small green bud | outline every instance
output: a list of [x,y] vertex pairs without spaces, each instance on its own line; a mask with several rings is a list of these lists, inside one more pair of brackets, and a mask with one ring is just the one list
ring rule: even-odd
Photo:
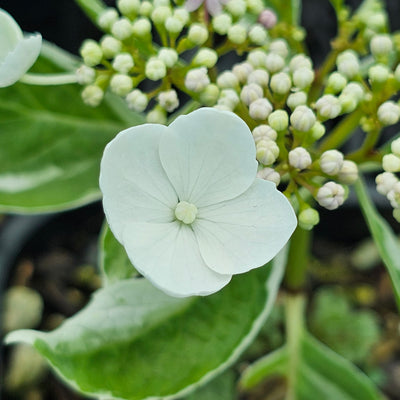
[[352,95],[351,95],[343,93],[338,97],[341,107],[341,111],[343,114],[346,113],[350,113],[354,111],[357,107],[358,106],[358,102],[356,98]]
[[251,42],[257,45],[261,45],[265,44],[268,38],[268,34],[263,26],[259,24],[255,24],[250,30],[248,35]]
[[203,66],[210,68],[214,67],[218,60],[218,55],[216,51],[212,49],[206,48],[201,48],[195,56],[192,62],[196,65]]
[[131,78],[127,75],[123,74],[114,74],[111,79],[110,82],[110,89],[116,94],[120,96],[125,96],[131,91],[133,87],[133,83]]
[[241,91],[240,96],[241,101],[248,106],[254,101],[258,99],[263,97],[263,88],[256,84],[250,84],[244,86]]
[[165,65],[163,61],[155,57],[151,57],[147,62],[145,68],[145,76],[151,80],[156,81],[165,77],[167,73],[166,65]]
[[169,16],[171,17],[168,17],[165,23],[165,27],[167,31],[171,34],[177,35],[183,30],[184,26],[183,22],[179,19],[173,16]]
[[134,65],[134,61],[132,57],[129,53],[119,53],[115,58],[112,64],[113,68],[117,71],[123,74],[127,74],[132,68]]
[[289,52],[289,48],[287,43],[286,40],[282,39],[275,39],[270,43],[269,48],[269,52],[278,54],[279,55],[284,59],[288,56]]
[[157,105],[151,111],[147,113],[146,119],[147,123],[164,124],[162,125],[166,124],[167,120],[166,112],[161,106]]
[[182,8],[176,8],[173,13],[173,17],[178,19],[182,22],[184,26],[190,21],[190,17],[189,13],[186,9]]
[[91,84],[95,81],[96,73],[95,69],[92,68],[85,65],[83,65],[77,69],[76,74],[77,79],[77,83],[83,85],[87,85]]
[[119,16],[117,10],[114,8],[107,8],[106,10],[102,12],[98,18],[98,23],[100,27],[104,30],[110,30],[113,24],[118,20]]
[[399,121],[400,117],[400,109],[399,105],[392,101],[387,101],[385,102],[379,106],[377,113],[378,119],[381,123],[381,124],[385,126],[392,125],[396,124]]
[[340,102],[338,98],[332,95],[328,94],[323,96],[316,102],[315,107],[321,117],[325,119],[334,119],[340,114],[341,110],[341,106]]
[[298,219],[299,225],[302,229],[306,230],[310,230],[319,223],[320,219],[318,211],[312,208],[307,208],[303,210],[299,213]]
[[287,112],[283,110],[276,110],[270,114],[268,118],[268,122],[272,129],[273,129],[279,132],[287,129],[289,121],[289,118]]
[[307,102],[307,95],[305,92],[299,91],[300,92],[295,92],[290,94],[288,97],[286,102],[288,106],[291,110],[294,110],[297,106],[301,105],[305,105]]
[[230,0],[226,5],[227,10],[235,17],[240,17],[244,15],[246,11],[247,6],[245,0]]
[[330,91],[335,94],[341,91],[346,87],[347,81],[346,77],[341,74],[338,72],[334,72],[329,75],[326,88],[328,92],[329,91]]
[[338,55],[336,63],[339,72],[346,77],[350,79],[354,77],[359,74],[360,68],[359,60],[356,53],[351,50],[347,50]]
[[320,139],[325,133],[326,129],[324,125],[321,122],[317,121],[316,121],[312,127],[310,131],[311,136],[315,141]]
[[247,0],[247,8],[250,13],[257,15],[261,13],[264,8],[264,5],[262,0]]
[[301,68],[296,69],[293,73],[292,79],[295,86],[300,89],[304,89],[310,86],[314,79],[314,71],[311,69],[305,67],[301,67]]
[[132,26],[130,21],[126,18],[121,18],[112,25],[111,33],[118,39],[123,41],[124,40],[128,39],[132,34]]
[[149,1],[142,1],[140,7],[139,14],[145,17],[150,17],[153,10],[153,4]]
[[139,38],[143,38],[150,35],[152,30],[152,25],[149,19],[145,17],[142,17],[135,20],[132,26],[132,32],[134,36]]
[[139,13],[141,4],[140,5],[140,0],[118,0],[117,2],[117,6],[121,13],[122,14],[126,16],[131,17],[135,16]]
[[103,52],[105,58],[110,59],[115,57],[120,52],[122,48],[122,44],[120,41],[109,35],[106,35],[101,39],[100,44],[101,48]]
[[370,49],[373,56],[378,59],[382,57],[388,56],[393,50],[393,43],[389,35],[380,34],[376,35],[371,39],[370,44]]
[[233,72],[229,71],[223,71],[217,78],[217,84],[220,88],[225,89],[232,88],[236,88],[239,84],[238,80],[236,76]]
[[275,73],[280,71],[284,68],[285,64],[285,59],[278,54],[274,53],[268,53],[266,57],[265,64],[266,69],[271,73]]
[[256,159],[262,164],[267,166],[273,164],[276,160],[279,155],[279,148],[275,142],[271,140],[262,140],[256,144]]
[[92,67],[98,65],[101,61],[103,57],[103,52],[100,46],[94,40],[88,39],[84,41],[82,46],[80,50],[80,53],[82,57],[84,62],[87,66]]
[[292,84],[290,77],[287,73],[283,72],[280,72],[273,75],[270,81],[270,86],[272,91],[277,94],[281,95],[285,95],[286,94],[290,91]]
[[128,104],[128,107],[138,112],[143,112],[146,108],[148,104],[148,98],[143,92],[138,89],[135,89],[132,91],[126,96],[126,100]]
[[168,6],[156,6],[153,10],[151,14],[151,18],[155,25],[162,25],[166,23],[167,18],[171,16],[172,15],[171,8]]
[[179,100],[176,91],[172,89],[168,91],[160,92],[158,96],[158,101],[161,107],[165,109],[167,112],[171,112],[175,110],[175,109],[179,107]]
[[243,25],[239,24],[233,24],[228,30],[227,36],[230,41],[235,44],[241,44],[245,42],[247,38],[247,31],[245,27]]
[[268,116],[269,116],[273,109],[273,107],[271,103],[265,98],[261,98],[254,100],[249,106],[249,116],[255,120],[266,120]]
[[208,76],[207,69],[208,68],[202,67],[198,68],[196,68],[188,71],[185,78],[185,85],[187,89],[198,93],[202,91],[210,84],[210,80]]
[[87,105],[94,107],[98,106],[101,102],[104,96],[104,94],[103,90],[99,87],[95,85],[90,85],[85,87],[81,94],[83,102]]
[[178,54],[175,49],[169,48],[161,48],[159,51],[157,58],[162,61],[165,65],[166,67],[170,68],[175,65],[178,60]]
[[358,179],[358,169],[357,164],[352,161],[348,160],[344,160],[341,169],[340,169],[338,174],[338,178],[341,183],[349,185],[355,183]]
[[217,85],[213,84],[208,84],[205,88],[201,93],[199,97],[201,103],[207,106],[211,106],[215,105],[217,101],[220,94],[220,91]]
[[189,41],[196,45],[201,45],[205,43],[207,41],[208,37],[208,31],[206,27],[202,24],[198,23],[195,23],[190,26],[188,33],[188,37],[187,35]]
[[212,25],[215,32],[221,35],[226,35],[228,31],[232,24],[232,18],[229,14],[223,13],[213,17],[212,21]]
[[369,68],[368,73],[369,78],[372,84],[381,84],[385,83],[388,79],[390,74],[389,68],[386,66],[382,64],[378,64]]
[[290,122],[294,129],[302,132],[306,132],[310,130],[316,122],[316,118],[312,110],[308,107],[304,105],[301,105],[296,107],[290,117]]
[[383,156],[382,163],[383,169],[387,172],[391,172],[391,173],[400,171],[400,158],[397,156],[393,154],[388,154]]

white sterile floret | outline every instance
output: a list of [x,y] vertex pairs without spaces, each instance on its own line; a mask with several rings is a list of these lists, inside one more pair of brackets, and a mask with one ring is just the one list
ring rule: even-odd
[[249,74],[247,81],[248,84],[254,83],[258,85],[263,87],[267,87],[269,82],[269,75],[267,71],[263,69],[256,69]]
[[220,95],[218,101],[218,105],[223,105],[228,106],[229,110],[233,111],[240,101],[238,94],[232,89],[225,89],[221,90]]
[[386,196],[393,188],[394,184],[398,183],[398,179],[393,173],[389,172],[384,172],[378,175],[377,175],[375,179],[377,192],[381,194]]
[[112,65],[115,70],[121,73],[126,74],[132,69],[134,65],[134,61],[132,57],[129,53],[119,53],[114,59]]
[[294,110],[297,106],[301,105],[305,105],[307,102],[307,94],[302,91],[298,91],[300,92],[295,92],[290,94],[287,99],[286,103],[291,110]]
[[163,25],[167,19],[169,17],[173,14],[170,7],[166,5],[159,5],[161,6],[156,6],[153,10],[151,14],[151,18],[155,25]]
[[400,138],[396,138],[398,139],[393,140],[391,144],[391,152],[397,156],[400,157]]
[[122,44],[120,41],[109,35],[105,35],[101,40],[100,42],[100,46],[105,58],[113,58],[120,52],[122,48]]
[[245,42],[247,38],[247,30],[245,26],[241,24],[237,23],[238,24],[234,24],[228,29],[227,36],[230,41],[235,44],[241,44]]
[[188,71],[185,78],[185,85],[187,89],[196,92],[200,92],[206,88],[210,83],[210,80],[207,72],[207,68],[203,67],[199,67],[201,68],[196,68]]
[[316,121],[316,118],[312,110],[308,107],[304,105],[300,105],[295,108],[290,117],[290,122],[294,129],[302,132],[306,132],[310,130],[313,126]]
[[147,62],[145,68],[145,76],[151,80],[156,81],[165,77],[167,73],[167,71],[166,66],[163,61],[156,57],[151,57]]
[[308,57],[303,54],[298,54],[291,58],[291,59],[289,63],[289,68],[291,73],[294,73],[295,70],[302,68],[313,69],[313,66],[311,61],[309,57]]
[[30,68],[34,64],[40,53],[42,42],[42,36],[38,33],[24,35],[17,23],[6,11],[0,9],[0,87],[7,87],[12,85],[20,79]]
[[289,52],[289,48],[287,43],[286,40],[282,39],[276,39],[272,41],[271,42],[269,46],[269,52],[275,53],[279,55],[284,58],[288,57]]
[[247,61],[252,67],[257,68],[265,68],[265,64],[266,62],[267,56],[264,50],[259,49],[255,49],[255,50],[250,51],[248,55],[247,56]]
[[255,24],[250,30],[248,35],[251,42],[257,45],[261,45],[265,44],[268,38],[268,35],[264,27],[260,24]]
[[335,118],[340,114],[341,110],[341,104],[338,98],[332,95],[327,94],[323,96],[319,98],[315,105],[316,110],[317,110],[319,115],[325,119],[331,119]]
[[212,21],[212,25],[216,33],[223,35],[227,34],[228,31],[232,24],[232,18],[229,14],[223,13],[213,17]]
[[178,60],[178,54],[176,50],[171,48],[161,48],[158,53],[157,58],[162,61],[165,65],[166,67],[170,68],[175,65],[175,64]]
[[114,8],[108,8],[102,12],[99,16],[97,21],[98,21],[99,26],[104,30],[110,30],[113,24],[118,20],[119,16],[117,10]]
[[169,126],[146,124],[133,127],[120,133],[106,146],[101,163],[100,185],[103,195],[103,205],[109,226],[117,240],[124,246],[130,260],[137,270],[157,287],[170,295],[180,297],[212,294],[228,284],[234,274],[240,274],[263,265],[273,258],[286,244],[297,224],[296,216],[289,202],[273,183],[256,177],[255,147],[247,125],[233,113],[203,108],[178,118]]
[[146,120],[148,123],[155,124],[165,124],[167,121],[166,111],[161,107],[157,105],[152,110],[148,112],[146,116]]
[[297,147],[290,151],[288,155],[289,163],[292,167],[301,170],[303,170],[307,168],[311,165],[312,161],[310,153],[304,148],[302,147]]
[[389,55],[392,52],[393,48],[393,44],[392,40],[389,35],[379,34],[380,35],[376,35],[371,39],[370,44],[370,48],[371,52],[375,58],[379,58],[380,57]]
[[254,100],[249,106],[249,113],[250,117],[256,120],[265,120],[269,116],[273,109],[273,107],[271,103],[265,98],[261,98]]
[[158,101],[162,108],[163,107],[166,111],[170,112],[174,111],[179,105],[179,101],[177,93],[175,90],[171,89],[172,90],[161,92],[159,93],[158,97]]
[[270,165],[274,163],[278,157],[280,152],[279,148],[275,141],[269,140],[260,140],[256,145],[256,158],[261,164],[266,165]]
[[317,193],[316,199],[321,206],[329,210],[333,210],[337,208],[344,203],[345,197],[345,192],[344,187],[332,181],[329,181],[320,188]]
[[274,53],[268,53],[266,56],[265,65],[266,69],[271,73],[275,73],[283,69],[285,65],[285,61],[283,57],[278,54]]
[[382,160],[382,164],[383,168],[386,172],[399,172],[400,170],[400,158],[397,156],[393,154],[388,154],[383,156]]
[[85,87],[81,94],[83,102],[88,105],[94,107],[98,106],[101,102],[103,100],[104,94],[103,90],[99,87],[95,85],[90,85]]
[[297,69],[293,72],[293,73],[292,77],[293,83],[297,88],[302,89],[306,88],[310,86],[314,79],[314,72],[313,70],[306,67],[302,67]]
[[103,52],[101,48],[98,43],[93,40],[89,39],[88,39],[83,42],[83,43],[80,49],[80,53],[82,57],[84,62],[87,66],[92,67],[98,65],[101,61],[103,57]]
[[339,151],[334,149],[330,150],[324,152],[319,159],[321,171],[329,175],[335,175],[339,172],[343,165],[344,158],[342,153]]
[[201,103],[207,106],[214,106],[218,99],[220,94],[220,90],[218,86],[215,84],[210,84],[206,86],[206,87],[200,94],[199,99]]
[[230,14],[231,14],[235,17],[239,17],[244,15],[246,11],[246,1],[244,0],[230,0],[226,3],[226,7]]
[[299,225],[302,229],[309,230],[310,230],[319,223],[320,219],[318,211],[312,208],[308,207],[300,212],[298,218]]
[[144,17],[135,20],[132,25],[132,32],[135,37],[141,38],[145,38],[150,35],[152,29],[152,25],[149,19]]
[[329,75],[327,82],[326,89],[330,91],[335,94],[341,92],[345,87],[347,83],[347,78],[343,75],[338,72],[334,72]]
[[127,75],[123,74],[114,74],[111,79],[110,82],[110,89],[116,94],[120,96],[125,96],[132,90],[133,86],[132,78]]
[[128,19],[123,17],[116,21],[112,26],[111,31],[113,35],[116,38],[123,41],[124,40],[128,39],[132,34],[132,27],[131,23]]
[[400,117],[400,106],[396,103],[393,101],[387,101],[382,104],[379,107],[377,111],[377,115],[378,119],[382,124],[386,126],[395,124],[399,121]]
[[359,74],[360,68],[360,64],[357,55],[354,51],[350,50],[346,50],[340,54],[337,58],[336,64],[339,72],[343,75],[350,79],[354,77]]
[[270,140],[275,141],[277,138],[277,132],[268,125],[265,124],[261,124],[254,128],[252,132],[252,135],[256,144],[260,141],[263,140]]
[[386,196],[390,203],[393,208],[399,208],[400,206],[400,182],[398,181],[393,185],[391,190],[388,192]]
[[284,95],[288,93],[290,91],[292,84],[290,77],[287,73],[283,72],[280,72],[275,74],[271,77],[270,84],[271,90],[276,93],[280,95]]
[[234,88],[238,87],[239,83],[239,82],[236,76],[233,72],[229,71],[223,71],[217,78],[216,82],[218,86],[222,89]]
[[96,71],[92,68],[85,65],[83,65],[77,69],[76,72],[77,83],[83,85],[88,85],[93,83],[95,79],[96,75]]
[[287,112],[284,110],[277,110],[273,112],[268,116],[268,123],[271,127],[273,129],[279,132],[286,130],[288,126],[289,122],[289,118]]
[[124,15],[130,16],[138,14],[140,9],[140,0],[118,0],[117,2],[117,6],[121,13]]
[[237,64],[235,64],[232,70],[233,73],[237,78],[240,83],[246,83],[250,74],[254,69],[252,65],[248,62],[244,62]]
[[193,64],[203,66],[210,68],[214,67],[218,60],[218,55],[216,51],[212,49],[208,48],[201,48],[195,56],[192,61]]
[[187,37],[189,41],[197,45],[201,45],[205,43],[207,41],[208,37],[208,31],[206,27],[202,24],[198,23],[195,23],[190,26]]
[[338,178],[341,183],[349,185],[355,183],[358,179],[358,168],[356,163],[350,160],[344,160],[341,168],[338,173]]
[[133,91],[129,93],[126,97],[126,100],[128,104],[128,107],[134,110],[139,112],[143,112],[146,108],[148,104],[148,97],[142,91],[138,89],[134,89]]
[[254,101],[258,99],[263,97],[263,91],[262,87],[256,84],[253,83],[248,85],[243,86],[243,87],[240,94],[240,98],[242,102],[248,106]]
[[273,182],[276,186],[278,186],[280,182],[280,174],[273,169],[273,168],[266,167],[261,169],[257,172],[257,177],[261,179],[266,180]]
[[168,33],[172,34],[175,37],[177,37],[179,33],[183,30],[184,26],[184,23],[179,19],[173,16],[169,16],[171,17],[168,17],[164,24],[166,29]]

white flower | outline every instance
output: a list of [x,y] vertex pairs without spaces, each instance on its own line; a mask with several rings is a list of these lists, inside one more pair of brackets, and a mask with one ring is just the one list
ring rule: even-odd
[[207,108],[203,108],[185,116],[180,116],[168,127],[161,125],[147,124],[130,128],[122,132],[106,147],[101,164],[100,185],[103,195],[103,204],[109,225],[116,238],[123,244],[133,265],[156,286],[173,296],[207,295],[216,292],[228,283],[233,275],[245,272],[263,265],[274,257],[288,240],[296,225],[296,217],[290,204],[283,194],[277,190],[274,183],[256,178],[257,166],[254,141],[246,124],[233,113]]
[[16,82],[27,72],[37,59],[40,53],[42,38],[39,33],[24,36],[20,28],[14,19],[4,10],[0,9],[0,87],[5,87],[13,85]]

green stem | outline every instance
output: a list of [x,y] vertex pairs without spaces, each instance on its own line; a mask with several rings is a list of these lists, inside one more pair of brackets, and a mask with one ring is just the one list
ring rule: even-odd
[[75,1],[79,6],[82,10],[97,27],[98,25],[98,18],[99,16],[107,7],[103,1],[101,0],[75,0]]
[[357,128],[363,115],[364,115],[363,110],[359,109],[344,118],[331,132],[321,143],[319,147],[319,151],[323,152],[327,150],[335,148],[339,148],[348,138],[351,133]]
[[311,232],[303,229],[298,226],[291,238],[286,270],[284,279],[286,287],[289,291],[297,292],[303,288],[306,282],[306,273],[309,262]]
[[76,74],[67,73],[47,74],[36,74],[26,73],[21,79],[20,77],[20,81],[26,84],[35,85],[47,86],[54,85],[61,85],[68,84],[77,83],[77,79]]
[[303,334],[304,328],[305,297],[302,295],[296,294],[298,295],[287,295],[285,305],[286,334],[287,348],[289,356],[287,375],[287,387],[288,387],[285,400],[297,400],[296,389],[296,382],[301,361],[301,339]]

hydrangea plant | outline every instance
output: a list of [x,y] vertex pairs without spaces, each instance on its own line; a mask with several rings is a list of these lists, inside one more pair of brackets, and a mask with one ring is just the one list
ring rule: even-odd
[[[377,191],[388,198],[395,220],[400,221],[400,139],[393,137],[382,145],[382,130],[399,122],[400,44],[398,33],[389,33],[386,10],[381,0],[366,0],[353,12],[340,0],[330,0],[337,16],[338,34],[325,61],[316,67],[306,52],[304,30],[299,24],[302,1],[244,0],[214,1],[118,0],[113,8],[98,0],[75,0],[104,35],[99,40],[85,39],[80,48],[80,60],[44,41],[39,34],[25,36],[10,14],[0,9],[0,145],[0,208],[3,212],[30,213],[62,211],[102,199],[106,220],[100,242],[100,258],[103,286],[84,309],[51,332],[17,330],[6,336],[6,343],[22,341],[35,346],[65,382],[86,395],[105,400],[171,399],[191,395],[234,363],[254,339],[271,312],[279,290],[285,303],[285,344],[240,371],[239,389],[250,390],[274,375],[284,378],[287,399],[384,399],[378,388],[356,366],[315,339],[306,328],[307,281],[309,277],[311,233],[320,220],[320,209],[335,210],[343,205],[353,188],[391,280],[396,301],[400,305],[400,247],[390,227],[376,211],[361,175],[367,170],[375,175]],[[342,146],[363,132],[357,148]]]

